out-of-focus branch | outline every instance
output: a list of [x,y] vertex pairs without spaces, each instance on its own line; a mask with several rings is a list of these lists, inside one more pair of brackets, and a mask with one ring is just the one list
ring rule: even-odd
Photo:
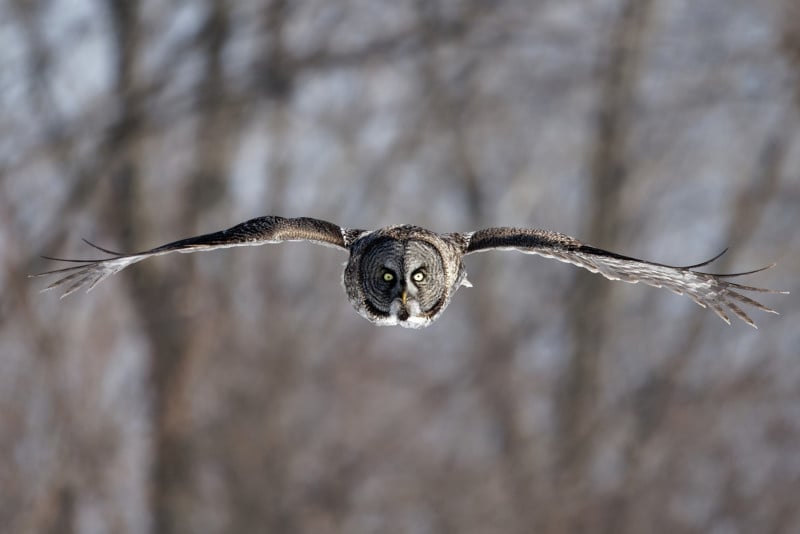
[[[654,0],[628,0],[622,4],[618,20],[612,29],[608,54],[598,66],[600,97],[589,161],[588,213],[585,228],[586,240],[599,246],[613,249],[617,233],[626,209],[621,200],[623,188],[629,177],[627,143],[635,108],[635,86],[638,79],[644,40],[648,31]],[[563,488],[567,495],[579,488],[586,476],[585,467],[593,452],[592,419],[597,416],[599,358],[602,353],[606,323],[604,319],[612,285],[596,277],[581,273],[577,274],[570,305],[573,350],[565,369],[557,401],[558,436],[556,441],[559,479],[557,486]],[[574,524],[566,530],[581,529]]]
[[[524,438],[519,417],[518,396],[512,387],[514,360],[519,337],[512,335],[511,329],[500,325],[509,316],[491,303],[495,300],[486,293],[492,289],[492,284],[478,285],[476,298],[484,303],[474,323],[479,330],[476,336],[481,346],[473,363],[477,386],[485,405],[497,443],[497,463],[502,473],[504,488],[514,520],[510,526],[512,532],[526,533],[540,524],[540,516],[535,495],[535,477],[531,469],[534,451],[531,443]],[[488,225],[490,214],[489,199],[481,193],[480,176],[470,151],[467,137],[469,116],[468,111],[472,92],[470,76],[465,74],[460,85],[447,85],[442,79],[440,73],[446,70],[437,54],[443,36],[453,39],[451,44],[458,45],[461,32],[460,25],[452,27],[442,20],[437,3],[420,0],[417,5],[419,27],[418,32],[427,52],[421,60],[422,77],[426,84],[433,127],[445,128],[452,139],[452,160],[456,175],[460,177],[459,186],[465,190],[470,221],[477,227]],[[465,9],[460,19],[465,27],[477,27],[479,18],[486,13],[479,9]],[[456,520],[442,516],[440,520],[446,523]],[[468,64],[463,71],[471,71]]]
[[794,86],[795,104],[796,108],[800,110],[800,83],[797,82],[800,78],[800,4],[793,0],[783,0],[783,8],[784,16],[782,17],[781,49],[788,61],[794,72]]
[[[627,407],[632,407],[635,424],[625,449],[625,482],[621,485],[622,493],[615,499],[612,530],[626,524],[626,517],[638,492],[643,458],[651,442],[663,431],[677,394],[676,385],[681,374],[691,360],[703,338],[704,310],[693,310],[686,326],[680,329],[685,334],[675,350],[634,394],[621,400],[618,409],[612,410],[608,417],[619,413]],[[779,189],[779,183],[796,119],[791,112],[779,117],[776,126],[764,141],[756,157],[752,180],[742,185],[731,209],[725,242],[736,243],[738,248],[746,249],[758,227],[767,208]],[[721,257],[715,265],[718,272],[728,272],[735,268],[733,254]]]

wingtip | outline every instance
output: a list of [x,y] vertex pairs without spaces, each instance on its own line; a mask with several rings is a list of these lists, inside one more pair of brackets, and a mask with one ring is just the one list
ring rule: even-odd
[[725,247],[722,251],[713,257],[703,262],[691,265],[681,267],[679,268],[689,270],[694,269],[705,266],[715,261],[724,255],[729,249],[729,247]]
[[80,289],[80,286],[72,288],[71,288],[67,290],[61,295],[60,295],[59,299],[63,299],[71,295]]

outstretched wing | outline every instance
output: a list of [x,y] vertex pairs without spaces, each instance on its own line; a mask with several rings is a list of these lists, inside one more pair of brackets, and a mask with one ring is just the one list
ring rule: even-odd
[[130,254],[125,254],[111,251],[86,242],[97,249],[111,255],[111,257],[93,260],[79,260],[44,257],[52,260],[79,263],[75,266],[45,272],[31,276],[36,277],[52,275],[61,276],[43,290],[48,290],[61,286],[65,287],[62,298],[83,287],[90,291],[97,283],[128,266],[150,257],[176,252],[187,253],[239,246],[252,246],[289,241],[308,241],[316,244],[325,245],[347,250],[352,242],[362,231],[345,229],[326,221],[310,218],[286,218],[275,216],[266,216],[249,220],[225,230],[176,241],[146,251]]
[[711,274],[694,270],[712,262],[721,256],[724,252],[703,263],[681,267],[659,264],[621,255],[587,245],[567,235],[542,230],[513,228],[489,228],[469,234],[461,234],[466,244],[465,254],[495,249],[507,250],[511,249],[555,259],[582,267],[612,280],[620,280],[632,283],[641,282],[650,286],[667,288],[678,294],[685,294],[701,306],[710,308],[726,322],[731,324],[727,312],[732,312],[747,324],[757,326],[738,305],[746,304],[770,313],[777,312],[742,294],[741,290],[768,293],[789,293],[742,285],[728,281],[729,278],[752,274],[771,268],[774,264],[752,271],[728,274]]

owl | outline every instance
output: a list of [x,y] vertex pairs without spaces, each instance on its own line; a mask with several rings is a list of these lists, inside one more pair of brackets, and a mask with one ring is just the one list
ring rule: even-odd
[[731,278],[756,273],[774,266],[732,274],[711,274],[696,270],[717,259],[721,254],[703,263],[680,267],[645,261],[597,248],[560,233],[536,229],[497,227],[472,232],[440,234],[417,226],[399,225],[372,230],[348,229],[320,219],[267,216],[253,219],[224,230],[172,242],[142,252],[127,254],[114,252],[86,242],[109,256],[103,259],[79,260],[44,257],[50,260],[70,262],[76,265],[31,276],[59,276],[46,290],[64,286],[63,297],[85,286],[88,291],[105,278],[133,264],[150,257],[177,252],[187,253],[239,246],[251,246],[288,241],[304,241],[336,248],[350,253],[343,274],[343,285],[349,301],[360,315],[378,325],[397,325],[408,328],[426,327],[435,321],[447,307],[454,293],[461,287],[470,285],[462,258],[472,253],[493,250],[512,250],[546,257],[573,264],[610,279],[667,288],[678,294],[685,294],[701,306],[710,308],[730,325],[729,312],[752,326],[757,326],[739,306],[745,304],[769,313],[778,313],[741,292],[786,293],[730,282]]

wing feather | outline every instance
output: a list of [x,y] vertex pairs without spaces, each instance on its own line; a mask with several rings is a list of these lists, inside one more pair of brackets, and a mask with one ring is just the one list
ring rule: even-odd
[[650,286],[666,288],[678,294],[685,294],[700,306],[711,309],[726,322],[730,324],[729,311],[751,326],[756,327],[755,323],[738,305],[745,304],[770,313],[778,312],[742,294],[741,291],[785,294],[789,292],[766,289],[738,284],[726,279],[752,274],[771,268],[774,264],[751,271],[725,274],[704,273],[694,269],[707,265],[721,256],[725,251],[707,261],[683,267],[650,262],[608,251],[585,244],[567,235],[536,229],[508,228],[489,228],[469,234],[462,234],[467,244],[465,254],[490,250],[510,249],[551,258],[576,265],[602,275],[609,279],[635,283],[641,282]]
[[130,254],[120,253],[103,248],[85,240],[88,245],[111,256],[106,258],[88,260],[57,258],[45,256],[46,259],[81,264],[32,275],[32,277],[57,276],[56,280],[42,291],[64,287],[62,298],[84,287],[89,291],[104,279],[135,263],[151,257],[177,252],[188,253],[240,246],[252,246],[289,241],[304,241],[348,250],[351,243],[362,231],[345,229],[326,221],[310,218],[296,218],[292,219],[275,216],[266,216],[249,220],[225,230],[188,238],[162,245],[146,251]]

